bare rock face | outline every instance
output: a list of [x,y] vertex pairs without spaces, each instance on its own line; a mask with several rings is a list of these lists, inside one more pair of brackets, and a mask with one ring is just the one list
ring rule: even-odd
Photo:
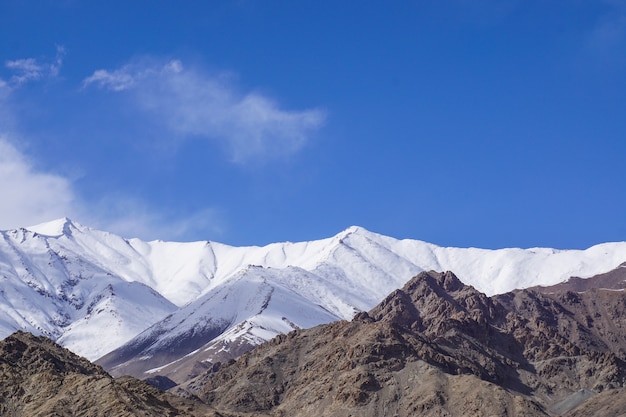
[[537,290],[525,290],[489,297],[464,284],[452,273],[427,272],[419,275],[391,294],[370,312],[358,314],[351,322],[343,321],[280,336],[213,372],[209,372],[177,388],[178,392],[196,395],[216,409],[235,414],[255,413],[274,416],[478,416],[617,415],[609,411],[619,408],[609,399],[624,391],[626,379],[626,294],[622,291],[593,289],[580,293],[566,290],[544,293]]
[[0,415],[5,416],[113,416],[177,416],[210,415],[207,408],[200,404],[195,404],[159,390],[144,382],[128,377],[115,380],[101,368],[59,346],[45,337],[36,337],[29,333],[17,332],[0,342]]

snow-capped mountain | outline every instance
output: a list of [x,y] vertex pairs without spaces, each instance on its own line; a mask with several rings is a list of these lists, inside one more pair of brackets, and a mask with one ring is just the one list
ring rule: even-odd
[[[89,256],[84,246],[76,243],[90,236],[68,222],[56,222],[58,229],[46,236],[24,229],[3,232],[0,238],[0,336],[4,337],[19,329],[45,335],[88,357],[95,358],[115,348],[145,328],[146,322],[150,323],[161,318],[175,310],[176,306],[150,287],[136,280],[123,279],[101,263],[112,260],[106,256],[99,261]],[[54,224],[48,224],[46,232],[52,232]],[[97,240],[89,238],[89,244],[95,245]],[[93,247],[94,252],[101,249]]]
[[67,219],[0,233],[0,338],[20,329],[49,336],[79,354],[94,359],[118,348],[107,360],[116,366],[126,364],[142,371],[154,371],[187,355],[238,351],[294,328],[308,327],[338,319],[350,319],[357,311],[370,309],[390,292],[423,270],[453,271],[465,282],[490,295],[524,287],[555,284],[572,276],[586,277],[611,270],[626,260],[626,242],[600,244],[586,250],[558,250],[541,248],[488,250],[471,248],[446,248],[415,240],[399,240],[373,233],[359,227],[351,227],[330,238],[309,242],[272,244],[262,247],[234,247],[210,241],[182,243],[128,239],[86,227]]

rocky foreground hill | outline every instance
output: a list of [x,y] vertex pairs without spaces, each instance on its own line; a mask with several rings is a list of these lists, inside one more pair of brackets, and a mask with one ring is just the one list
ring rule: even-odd
[[[194,394],[213,407],[236,413],[261,413],[274,416],[492,416],[534,416],[557,415],[580,416],[616,416],[626,413],[626,294],[619,290],[593,288],[581,293],[564,290],[554,292],[549,289],[525,290],[489,297],[462,283],[454,274],[429,272],[418,275],[368,313],[361,313],[350,322],[342,321],[277,337],[216,372],[209,372],[178,388]],[[617,272],[625,279],[626,268]]]
[[213,415],[206,406],[200,403],[184,399],[161,391],[142,381],[129,377],[114,379],[101,368],[59,346],[47,338],[34,336],[29,333],[17,332],[0,342],[0,415],[20,417],[53,416],[198,416],[209,416]]
[[165,393],[131,377],[113,379],[105,371],[45,339],[18,332],[0,343],[0,415],[91,415],[336,416],[615,416],[626,415],[626,296],[625,291],[626,268],[621,268],[585,281],[585,287],[572,291],[569,285],[515,291],[491,298],[464,284],[452,273],[425,272],[419,274],[368,312],[359,313],[352,321],[342,321],[281,335],[226,364],[214,364],[209,371]]

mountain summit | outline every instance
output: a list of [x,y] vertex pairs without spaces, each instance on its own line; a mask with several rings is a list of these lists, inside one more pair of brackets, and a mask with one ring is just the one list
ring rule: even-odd
[[86,231],[85,227],[77,223],[74,223],[71,219],[64,217],[53,221],[40,224],[33,226],[27,227],[27,230],[37,233],[37,234],[49,237],[59,237],[63,235],[68,236],[72,235],[72,230]]

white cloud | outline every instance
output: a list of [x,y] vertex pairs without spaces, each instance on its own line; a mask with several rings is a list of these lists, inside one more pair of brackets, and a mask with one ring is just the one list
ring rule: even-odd
[[16,117],[13,103],[11,99],[17,87],[28,82],[57,74],[62,64],[63,49],[58,47],[53,72],[50,64],[41,64],[32,58],[5,61],[5,66],[15,74],[8,81],[0,80],[0,229],[4,229],[27,226],[49,220],[74,214],[73,208],[76,201],[76,196],[70,180],[58,174],[43,171],[37,168],[36,163],[13,144],[18,142],[19,134],[15,134]]
[[4,137],[0,136],[0,193],[2,197],[2,204],[0,204],[0,229],[6,229],[21,226],[27,226],[71,214],[75,197],[70,181],[62,176],[38,171],[31,162]]
[[0,205],[0,230],[5,230],[35,225],[63,217],[69,217],[88,226],[116,233],[125,237],[137,237],[147,240],[157,239],[172,240],[206,239],[221,235],[224,222],[216,209],[208,208],[183,216],[176,214],[170,215],[153,209],[146,203],[138,199],[123,195],[110,195],[97,202],[88,202],[81,198],[70,178],[38,169],[35,163],[18,150],[5,136],[0,136],[0,197],[2,201]]
[[65,55],[65,49],[62,45],[56,47],[57,52],[55,58],[50,62],[39,63],[36,58],[27,58],[5,61],[5,67],[15,73],[10,78],[8,82],[0,80],[0,88],[9,85],[13,87],[18,87],[30,81],[34,81],[49,77],[57,77],[63,64],[63,59]]
[[[62,47],[57,47],[57,56],[52,63],[42,64],[33,59],[12,60],[5,64],[19,74],[9,81],[0,80],[0,230],[31,226],[63,217],[69,217],[87,226],[109,231],[127,237],[138,237],[144,239],[180,240],[203,239],[221,235],[224,222],[217,209],[209,208],[187,213],[169,212],[152,207],[146,202],[135,197],[121,194],[103,196],[101,201],[87,201],[76,187],[75,179],[41,169],[36,160],[14,144],[25,143],[15,126],[15,107],[12,102],[12,96],[19,93],[19,85],[34,80],[58,75],[65,51]],[[180,65],[173,61],[165,71],[181,71]]]
[[116,70],[110,71],[101,69],[95,71],[92,75],[83,80],[82,87],[85,88],[92,84],[95,84],[100,87],[113,91],[123,91],[128,90],[136,86],[141,81],[160,76],[179,73],[183,71],[183,67],[181,62],[177,60],[173,60],[163,65],[152,64],[145,61],[141,61],[125,65]]
[[53,62],[49,64],[49,75],[53,77],[57,77],[63,64],[63,60],[66,53],[66,51],[64,47],[60,45],[56,45],[57,52],[56,56]]
[[164,63],[156,63],[152,60],[143,59],[133,62],[113,71],[99,69],[83,81],[83,88],[93,85],[116,92],[127,92],[141,110],[153,115],[156,123],[163,123],[172,132],[185,137],[205,138],[218,141],[227,147],[234,161],[241,162],[291,155],[301,149],[313,133],[324,124],[326,116],[324,110],[314,109],[297,111],[281,109],[275,101],[257,92],[241,93],[229,82],[228,77],[208,74],[195,68],[184,68],[180,61],[174,60]]
[[10,82],[16,85],[20,85],[28,81],[40,79],[43,75],[43,68],[38,64],[34,58],[29,58],[25,59],[21,59],[10,61],[6,61],[5,67],[14,70],[18,74],[11,76]]
[[82,84],[84,88],[90,84],[95,83],[102,87],[106,87],[114,91],[122,91],[132,87],[134,83],[134,79],[128,72],[126,68],[123,68],[119,70],[111,72],[104,70],[96,70],[93,75],[85,79]]

